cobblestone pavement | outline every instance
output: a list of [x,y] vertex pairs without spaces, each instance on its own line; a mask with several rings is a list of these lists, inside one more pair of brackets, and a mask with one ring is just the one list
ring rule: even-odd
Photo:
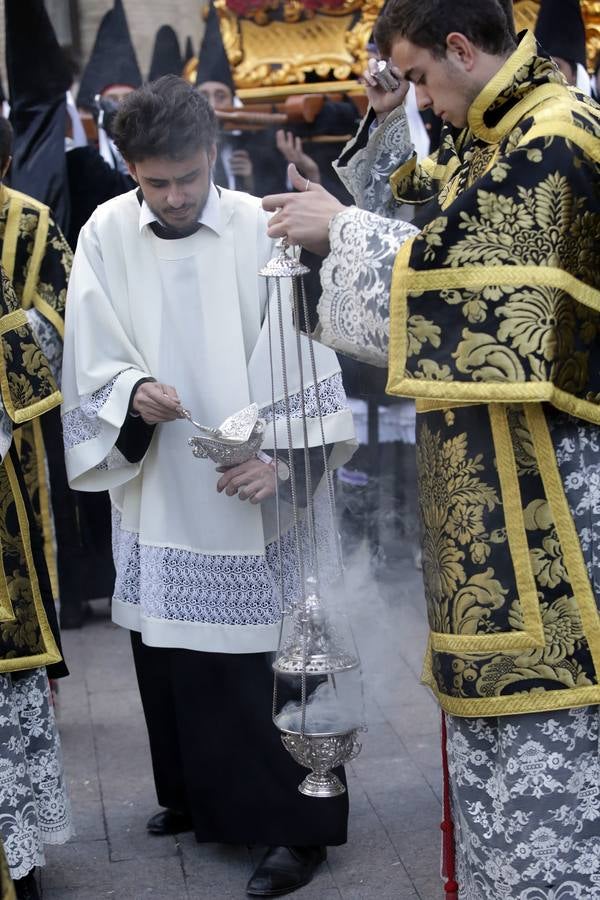
[[[100,898],[182,900],[232,900],[245,897],[245,884],[259,850],[196,844],[190,835],[160,838],[145,835],[145,820],[157,809],[144,722],[133,669],[128,633],[109,623],[106,604],[94,604],[95,618],[79,631],[64,632],[64,646],[72,675],[60,687],[60,725],[77,831],[75,839],[61,847],[47,847],[47,865],[42,874],[43,900],[96,900]],[[411,559],[399,560],[376,579],[364,554],[351,570],[351,610],[366,680],[368,733],[364,735],[363,752],[349,767],[351,811],[348,845],[330,850],[328,860],[310,885],[292,895],[300,900],[437,900],[443,895],[439,872],[440,772],[439,715],[432,698],[418,682],[426,634],[421,578]]]

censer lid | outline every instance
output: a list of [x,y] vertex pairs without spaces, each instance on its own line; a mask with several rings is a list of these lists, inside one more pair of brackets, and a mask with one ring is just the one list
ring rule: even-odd
[[324,674],[340,672],[357,668],[360,664],[356,654],[345,648],[329,618],[316,588],[316,580],[310,575],[307,579],[307,595],[297,603],[292,614],[293,630],[284,642],[273,663],[273,668],[276,672],[290,674]]
[[303,674],[316,675],[333,674],[357,668],[360,664],[356,656],[340,648],[334,648],[326,653],[303,654],[301,647],[296,646],[284,651],[278,655],[273,663],[273,669],[280,674]]
[[282,239],[278,244],[279,249],[279,253],[274,257],[260,270],[258,274],[264,277],[282,278],[291,277],[299,277],[309,273],[310,269],[293,256],[289,254],[289,246],[286,240]]

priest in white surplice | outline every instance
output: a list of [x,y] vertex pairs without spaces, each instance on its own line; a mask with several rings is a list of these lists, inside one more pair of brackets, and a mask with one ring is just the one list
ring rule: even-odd
[[[115,124],[116,141],[140,188],[100,206],[81,232],[68,296],[63,377],[63,418],[68,476],[74,489],[110,490],[113,509],[113,540],[117,576],[113,606],[113,621],[131,630],[134,658],[148,728],[158,800],[165,809],[148,822],[150,832],[161,834],[193,829],[199,841],[271,846],[247,887],[252,896],[275,896],[305,884],[324,855],[324,846],[346,842],[347,801],[343,798],[315,801],[298,794],[300,770],[283,748],[271,719],[272,674],[269,655],[277,646],[280,616],[275,501],[277,466],[255,459],[221,475],[210,462],[195,460],[186,442],[193,430],[180,411],[185,407],[201,422],[215,425],[253,401],[267,420],[277,419],[278,447],[286,445],[282,377],[275,372],[274,408],[272,404],[266,282],[256,273],[275,252],[258,199],[213,187],[210,174],[215,155],[215,119],[207,101],[183,80],[168,75],[126,97]],[[353,430],[334,353],[317,346],[317,385],[309,379],[304,394],[309,441],[317,447],[321,439],[316,407],[317,390],[333,465],[351,453]],[[298,367],[289,370],[294,447],[302,447]],[[291,588],[295,570],[292,540],[282,537],[284,570]],[[287,302],[284,323],[290,359],[295,358],[295,335]],[[272,341],[279,347],[278,317],[272,316]],[[272,431],[271,427],[263,449],[272,456]],[[305,378],[310,369],[307,347],[303,344]]]

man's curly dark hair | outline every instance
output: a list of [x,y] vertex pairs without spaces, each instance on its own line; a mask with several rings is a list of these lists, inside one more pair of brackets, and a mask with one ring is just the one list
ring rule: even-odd
[[375,41],[381,54],[389,57],[393,42],[398,38],[403,38],[415,45],[427,49],[435,58],[444,58],[447,52],[446,39],[450,32],[461,32],[478,48],[490,54],[497,55],[507,54],[515,50],[516,40],[513,16],[510,12],[513,0],[387,0],[374,27]]
[[185,80],[173,75],[166,75],[137,89],[124,97],[112,125],[113,137],[120,152],[128,162],[135,163],[151,157],[167,157],[173,159],[183,159],[202,149],[209,150],[216,140],[217,126],[214,112],[205,97]]

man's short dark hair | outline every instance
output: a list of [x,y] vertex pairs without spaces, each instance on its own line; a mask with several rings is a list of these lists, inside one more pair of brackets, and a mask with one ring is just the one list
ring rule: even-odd
[[404,38],[414,45],[427,49],[437,58],[446,56],[446,38],[449,33],[458,32],[464,35],[478,48],[493,55],[503,55],[513,50],[515,45],[514,21],[508,12],[513,3],[507,0],[388,0],[375,25],[374,36],[380,52],[385,56],[390,55],[392,43],[398,38]]
[[0,170],[4,168],[8,160],[12,154],[13,144],[13,130],[9,121],[5,117],[0,117]]
[[151,157],[186,158],[201,149],[209,150],[216,140],[217,129],[215,115],[206,98],[189,83],[175,75],[166,75],[126,95],[120,104],[112,126],[113,136],[118,149],[127,161],[135,163]]

